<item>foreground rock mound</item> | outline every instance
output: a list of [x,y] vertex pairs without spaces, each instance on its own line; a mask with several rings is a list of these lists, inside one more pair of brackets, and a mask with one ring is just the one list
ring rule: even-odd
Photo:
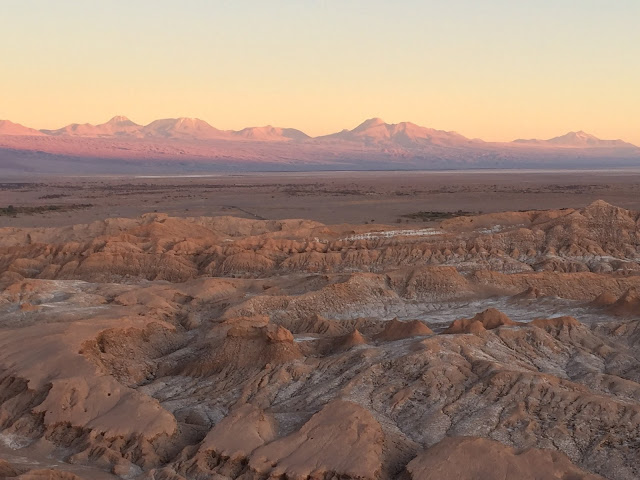
[[307,422],[298,432],[259,448],[252,454],[249,463],[249,468],[259,474],[271,478],[337,478],[356,479],[363,478],[372,479],[377,477],[381,470],[382,449],[384,437],[380,425],[367,410],[354,403],[338,400],[329,404]]
[[590,474],[574,466],[565,455],[550,450],[530,449],[520,452],[492,440],[470,437],[451,437],[443,440],[420,454],[406,466],[412,480],[483,480],[506,479],[531,480],[603,480],[601,476]]
[[276,439],[277,435],[277,423],[273,417],[251,404],[246,404],[235,409],[209,432],[201,444],[199,450],[200,454],[205,453],[212,454],[234,461],[240,461],[246,458],[259,447]]

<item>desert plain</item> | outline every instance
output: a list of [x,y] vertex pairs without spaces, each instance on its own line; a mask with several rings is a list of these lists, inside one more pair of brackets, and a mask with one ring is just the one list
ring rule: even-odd
[[[320,172],[279,172],[169,176],[13,176],[0,183],[0,207],[11,205],[32,210],[19,215],[0,215],[0,226],[61,226],[115,217],[134,217],[146,213],[160,212],[177,217],[229,215],[242,218],[276,220],[299,218],[330,224],[375,222],[384,224],[429,222],[438,216],[410,216],[420,212],[454,213],[459,210],[472,213],[485,213],[512,210],[576,208],[600,199],[625,208],[640,209],[640,168],[621,168],[606,170],[520,170]],[[52,210],[31,214],[47,207],[62,207],[60,211]]]
[[242,174],[181,177],[11,177],[0,185],[0,478],[29,479],[125,478],[147,480],[225,479],[572,480],[637,480],[640,476],[640,170],[622,169],[603,171],[347,172]]

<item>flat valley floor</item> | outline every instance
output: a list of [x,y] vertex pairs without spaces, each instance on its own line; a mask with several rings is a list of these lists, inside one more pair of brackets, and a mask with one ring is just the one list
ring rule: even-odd
[[[464,171],[430,172],[344,172],[229,174],[215,176],[165,177],[25,177],[0,180],[0,227],[62,226],[116,217],[134,217],[151,212],[163,212],[175,217],[213,216],[228,215],[247,218],[272,220],[302,218],[329,224],[351,223],[422,224],[441,219],[433,215],[455,212],[484,213],[539,209],[579,208],[599,199],[627,209],[640,210],[640,169],[603,171]],[[18,211],[6,211],[10,204]]]

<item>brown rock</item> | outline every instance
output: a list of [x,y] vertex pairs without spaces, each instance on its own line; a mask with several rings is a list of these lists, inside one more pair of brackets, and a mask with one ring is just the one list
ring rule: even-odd
[[636,288],[629,288],[619,299],[609,306],[608,311],[618,316],[640,316],[640,289]]
[[8,462],[6,460],[0,459],[0,478],[8,478],[17,477],[21,471],[25,471],[19,469]]
[[334,476],[344,478],[372,479],[377,477],[381,470],[382,449],[384,437],[380,425],[366,409],[354,403],[341,400],[334,400],[317,413],[297,432],[259,448],[250,456],[249,467],[259,474],[274,478],[304,479],[309,478],[330,478]]
[[36,470],[31,470],[17,477],[18,480],[83,480],[82,478],[72,473],[63,471],[47,469],[38,469]]
[[417,336],[424,336],[433,334],[432,330],[422,322],[418,320],[400,321],[396,318],[395,318],[390,321],[385,322],[384,329],[374,337],[375,340],[380,341],[394,341]]
[[609,291],[605,291],[599,295],[592,301],[590,305],[597,307],[608,307],[615,303],[618,299],[618,297]]
[[233,325],[228,331],[221,345],[213,344],[209,345],[208,350],[197,357],[180,370],[182,373],[195,376],[205,376],[217,373],[223,370],[254,369],[260,369],[268,365],[275,365],[290,362],[303,357],[303,356],[290,331],[279,325],[269,324],[265,326],[244,325]]
[[252,404],[245,404],[233,409],[227,416],[210,431],[200,445],[199,452],[215,452],[218,456],[234,460],[238,460],[248,457],[255,449],[276,438],[277,426],[273,417]]
[[484,330],[489,330],[504,326],[515,326],[519,324],[514,322],[505,314],[494,308],[490,308],[477,314],[473,318],[455,320],[443,333],[446,334],[471,333],[478,333]]
[[447,437],[420,454],[406,466],[412,480],[490,480],[501,479],[534,480],[604,480],[600,476],[592,474],[578,468],[564,455],[555,451],[532,448],[519,453],[512,448],[492,440],[474,437]]
[[569,316],[563,316],[561,317],[557,317],[545,319],[535,319],[529,323],[530,325],[544,329],[550,331],[570,330],[580,325],[579,321],[573,317]]
[[332,346],[333,346],[332,351],[343,351],[348,350],[356,346],[363,345],[367,343],[366,339],[361,334],[357,328],[354,331],[346,335],[336,338]]

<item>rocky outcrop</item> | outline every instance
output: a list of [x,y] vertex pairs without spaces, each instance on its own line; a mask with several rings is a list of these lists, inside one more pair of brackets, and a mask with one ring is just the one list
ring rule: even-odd
[[258,448],[252,454],[249,461],[249,468],[260,476],[303,479],[340,477],[347,479],[376,478],[382,469],[381,461],[384,437],[381,427],[369,411],[354,403],[340,400],[335,400],[316,414],[297,432]]
[[433,331],[426,325],[422,322],[418,320],[404,321],[399,321],[396,317],[395,319],[385,322],[384,329],[374,337],[375,340],[380,341],[394,341],[412,337],[432,335]]
[[519,324],[515,323],[505,314],[494,308],[490,308],[477,314],[471,318],[455,320],[447,329],[442,332],[445,334],[473,333],[479,333],[487,330],[491,330],[503,326],[514,326]]
[[[0,272],[27,277],[108,281],[132,277],[153,280],[185,281],[196,276],[263,277],[276,273],[309,272],[380,272],[407,266],[454,265],[460,270],[471,271],[489,270],[508,273],[537,271],[571,273],[580,272],[634,274],[639,272],[638,257],[640,251],[639,214],[601,202],[596,202],[580,210],[514,212],[457,218],[445,221],[432,235],[414,235],[411,231],[393,230],[389,227],[377,226],[378,231],[360,232],[345,226],[327,227],[318,223],[302,221],[260,221],[221,217],[213,219],[197,218],[176,219],[160,214],[147,214],[136,220],[112,219],[71,228],[27,229],[6,228],[0,231]],[[393,279],[408,297],[417,296],[412,285],[423,286],[430,280],[421,278],[417,270],[415,278]]]
[[608,307],[608,311],[619,316],[640,316],[640,289],[636,288],[630,288],[618,299],[610,305]]
[[194,376],[206,376],[226,370],[236,371],[246,369],[263,368],[267,365],[275,365],[290,362],[303,357],[299,348],[294,342],[294,338],[290,331],[281,326],[270,324],[263,326],[258,326],[243,324],[231,326],[227,331],[225,339],[220,343],[215,342],[206,346],[205,350],[201,351],[193,361],[189,363],[182,369],[181,373]]
[[581,480],[602,480],[601,476],[590,474],[578,468],[565,456],[554,451],[531,448],[520,452],[494,441],[472,437],[448,437],[420,454],[407,465],[407,470],[412,480],[472,480],[506,478],[516,478],[520,480],[564,480],[568,479]]

